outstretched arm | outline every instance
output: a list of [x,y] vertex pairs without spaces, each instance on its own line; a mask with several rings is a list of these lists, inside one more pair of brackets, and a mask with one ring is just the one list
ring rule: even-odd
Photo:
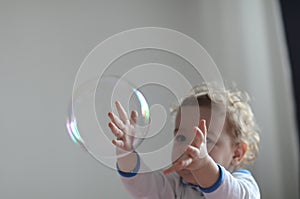
[[155,199],[164,198],[174,198],[174,194],[171,186],[166,177],[161,172],[155,171],[157,172],[140,173],[140,169],[145,166],[139,156],[134,150],[134,143],[135,127],[137,120],[138,115],[136,111],[132,111],[130,119],[129,120],[126,112],[118,100],[115,104],[118,112],[118,116],[111,112],[108,113],[108,115],[111,120],[108,125],[113,133],[117,138],[111,141],[116,147],[116,152],[118,156],[117,163],[117,168],[123,182],[126,188],[134,198],[151,198]]
[[165,174],[167,174],[184,169],[190,170],[196,180],[201,187],[206,188],[213,186],[217,181],[220,175],[219,169],[217,165],[214,161],[207,153],[206,146],[205,141],[206,143],[206,137],[207,133],[206,124],[205,120],[201,120],[199,127],[195,127],[194,130],[195,136],[193,142],[187,146],[185,158],[178,161],[169,168],[164,171]]

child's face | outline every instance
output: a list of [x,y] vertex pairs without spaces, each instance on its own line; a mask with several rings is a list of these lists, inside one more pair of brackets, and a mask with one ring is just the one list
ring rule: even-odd
[[[175,124],[174,137],[175,135],[173,150],[172,159],[177,160],[183,158],[184,155],[182,155],[186,147],[190,144],[193,139],[195,134],[193,130],[194,126],[198,126],[201,119],[205,119],[208,131],[207,134],[207,145],[208,153],[216,163],[218,163],[228,170],[232,170],[231,165],[234,155],[234,150],[232,138],[228,132],[229,130],[228,124],[225,121],[221,134],[217,136],[217,132],[213,132],[213,125],[209,128],[211,117],[211,111],[209,107],[203,106],[200,107],[200,119],[198,120],[193,118],[199,118],[199,109],[194,106],[183,106],[177,114]],[[193,176],[189,170],[182,170],[177,172],[185,181],[190,183],[197,184]]]

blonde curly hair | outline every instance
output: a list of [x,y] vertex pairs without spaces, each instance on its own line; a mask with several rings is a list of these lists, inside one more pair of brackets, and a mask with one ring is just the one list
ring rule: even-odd
[[260,131],[256,123],[253,112],[250,106],[250,99],[249,95],[245,92],[232,89],[220,89],[212,85],[206,84],[202,84],[204,85],[197,86],[193,88],[188,96],[183,99],[180,105],[175,108],[173,106],[172,112],[175,113],[183,106],[188,105],[195,105],[195,99],[199,106],[210,106],[213,104],[225,108],[226,114],[226,120],[231,128],[230,132],[233,138],[233,143],[243,142],[247,144],[247,150],[244,156],[240,166],[245,166],[255,161],[258,155],[259,151],[259,143],[260,139],[259,134]]

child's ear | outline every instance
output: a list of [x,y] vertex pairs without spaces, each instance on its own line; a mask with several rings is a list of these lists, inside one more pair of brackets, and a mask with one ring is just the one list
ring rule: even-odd
[[235,145],[235,146],[233,158],[231,163],[233,164],[231,165],[237,166],[241,163],[246,152],[248,147],[246,143],[242,142],[240,142]]

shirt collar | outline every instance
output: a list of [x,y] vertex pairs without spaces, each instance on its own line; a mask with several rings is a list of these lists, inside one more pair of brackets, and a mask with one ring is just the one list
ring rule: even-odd
[[182,179],[184,178],[180,177],[180,179],[181,183],[185,186],[190,187],[195,190],[199,191],[201,194],[202,196],[203,194],[199,186],[200,185],[195,185],[187,182]]

